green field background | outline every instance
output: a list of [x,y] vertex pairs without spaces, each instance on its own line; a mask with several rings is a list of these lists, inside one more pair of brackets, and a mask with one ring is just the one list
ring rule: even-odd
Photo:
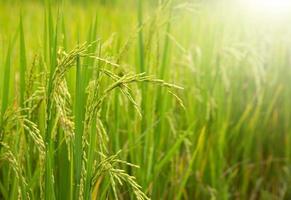
[[291,198],[291,134],[291,16],[272,18],[251,13],[236,3],[228,1],[157,1],[91,0],[51,1],[10,1],[0,0],[0,199],[152,199],[217,199],[286,200]]

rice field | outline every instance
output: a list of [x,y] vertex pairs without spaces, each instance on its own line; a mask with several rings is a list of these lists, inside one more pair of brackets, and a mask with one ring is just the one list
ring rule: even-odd
[[244,7],[238,0],[125,0],[0,0],[0,199],[65,200],[98,199],[126,199],[223,200],[291,200],[291,14],[270,15]]

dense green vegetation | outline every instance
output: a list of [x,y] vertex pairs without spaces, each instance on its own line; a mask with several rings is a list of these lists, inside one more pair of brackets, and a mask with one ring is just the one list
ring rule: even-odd
[[44,1],[40,0],[22,1],[0,1],[0,199],[197,199],[291,199],[291,168],[290,163],[291,121],[291,59],[290,18],[276,19],[248,15],[245,10],[226,1],[185,1],[181,0],[165,1],[142,0],[130,1],[114,0],[84,1]]

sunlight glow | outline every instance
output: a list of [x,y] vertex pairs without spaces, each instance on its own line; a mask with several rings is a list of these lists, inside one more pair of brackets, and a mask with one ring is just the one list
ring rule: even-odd
[[291,10],[291,1],[289,0],[243,0],[244,4],[247,6],[248,10],[255,14],[263,15],[268,16],[280,16],[290,14]]

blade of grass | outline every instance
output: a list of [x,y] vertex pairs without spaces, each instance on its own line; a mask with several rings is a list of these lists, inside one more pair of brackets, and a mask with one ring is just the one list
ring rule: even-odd
[[25,79],[26,65],[26,57],[25,42],[23,26],[22,14],[20,14],[19,33],[20,31],[20,104],[22,107],[24,102],[24,98],[25,84],[26,84]]

